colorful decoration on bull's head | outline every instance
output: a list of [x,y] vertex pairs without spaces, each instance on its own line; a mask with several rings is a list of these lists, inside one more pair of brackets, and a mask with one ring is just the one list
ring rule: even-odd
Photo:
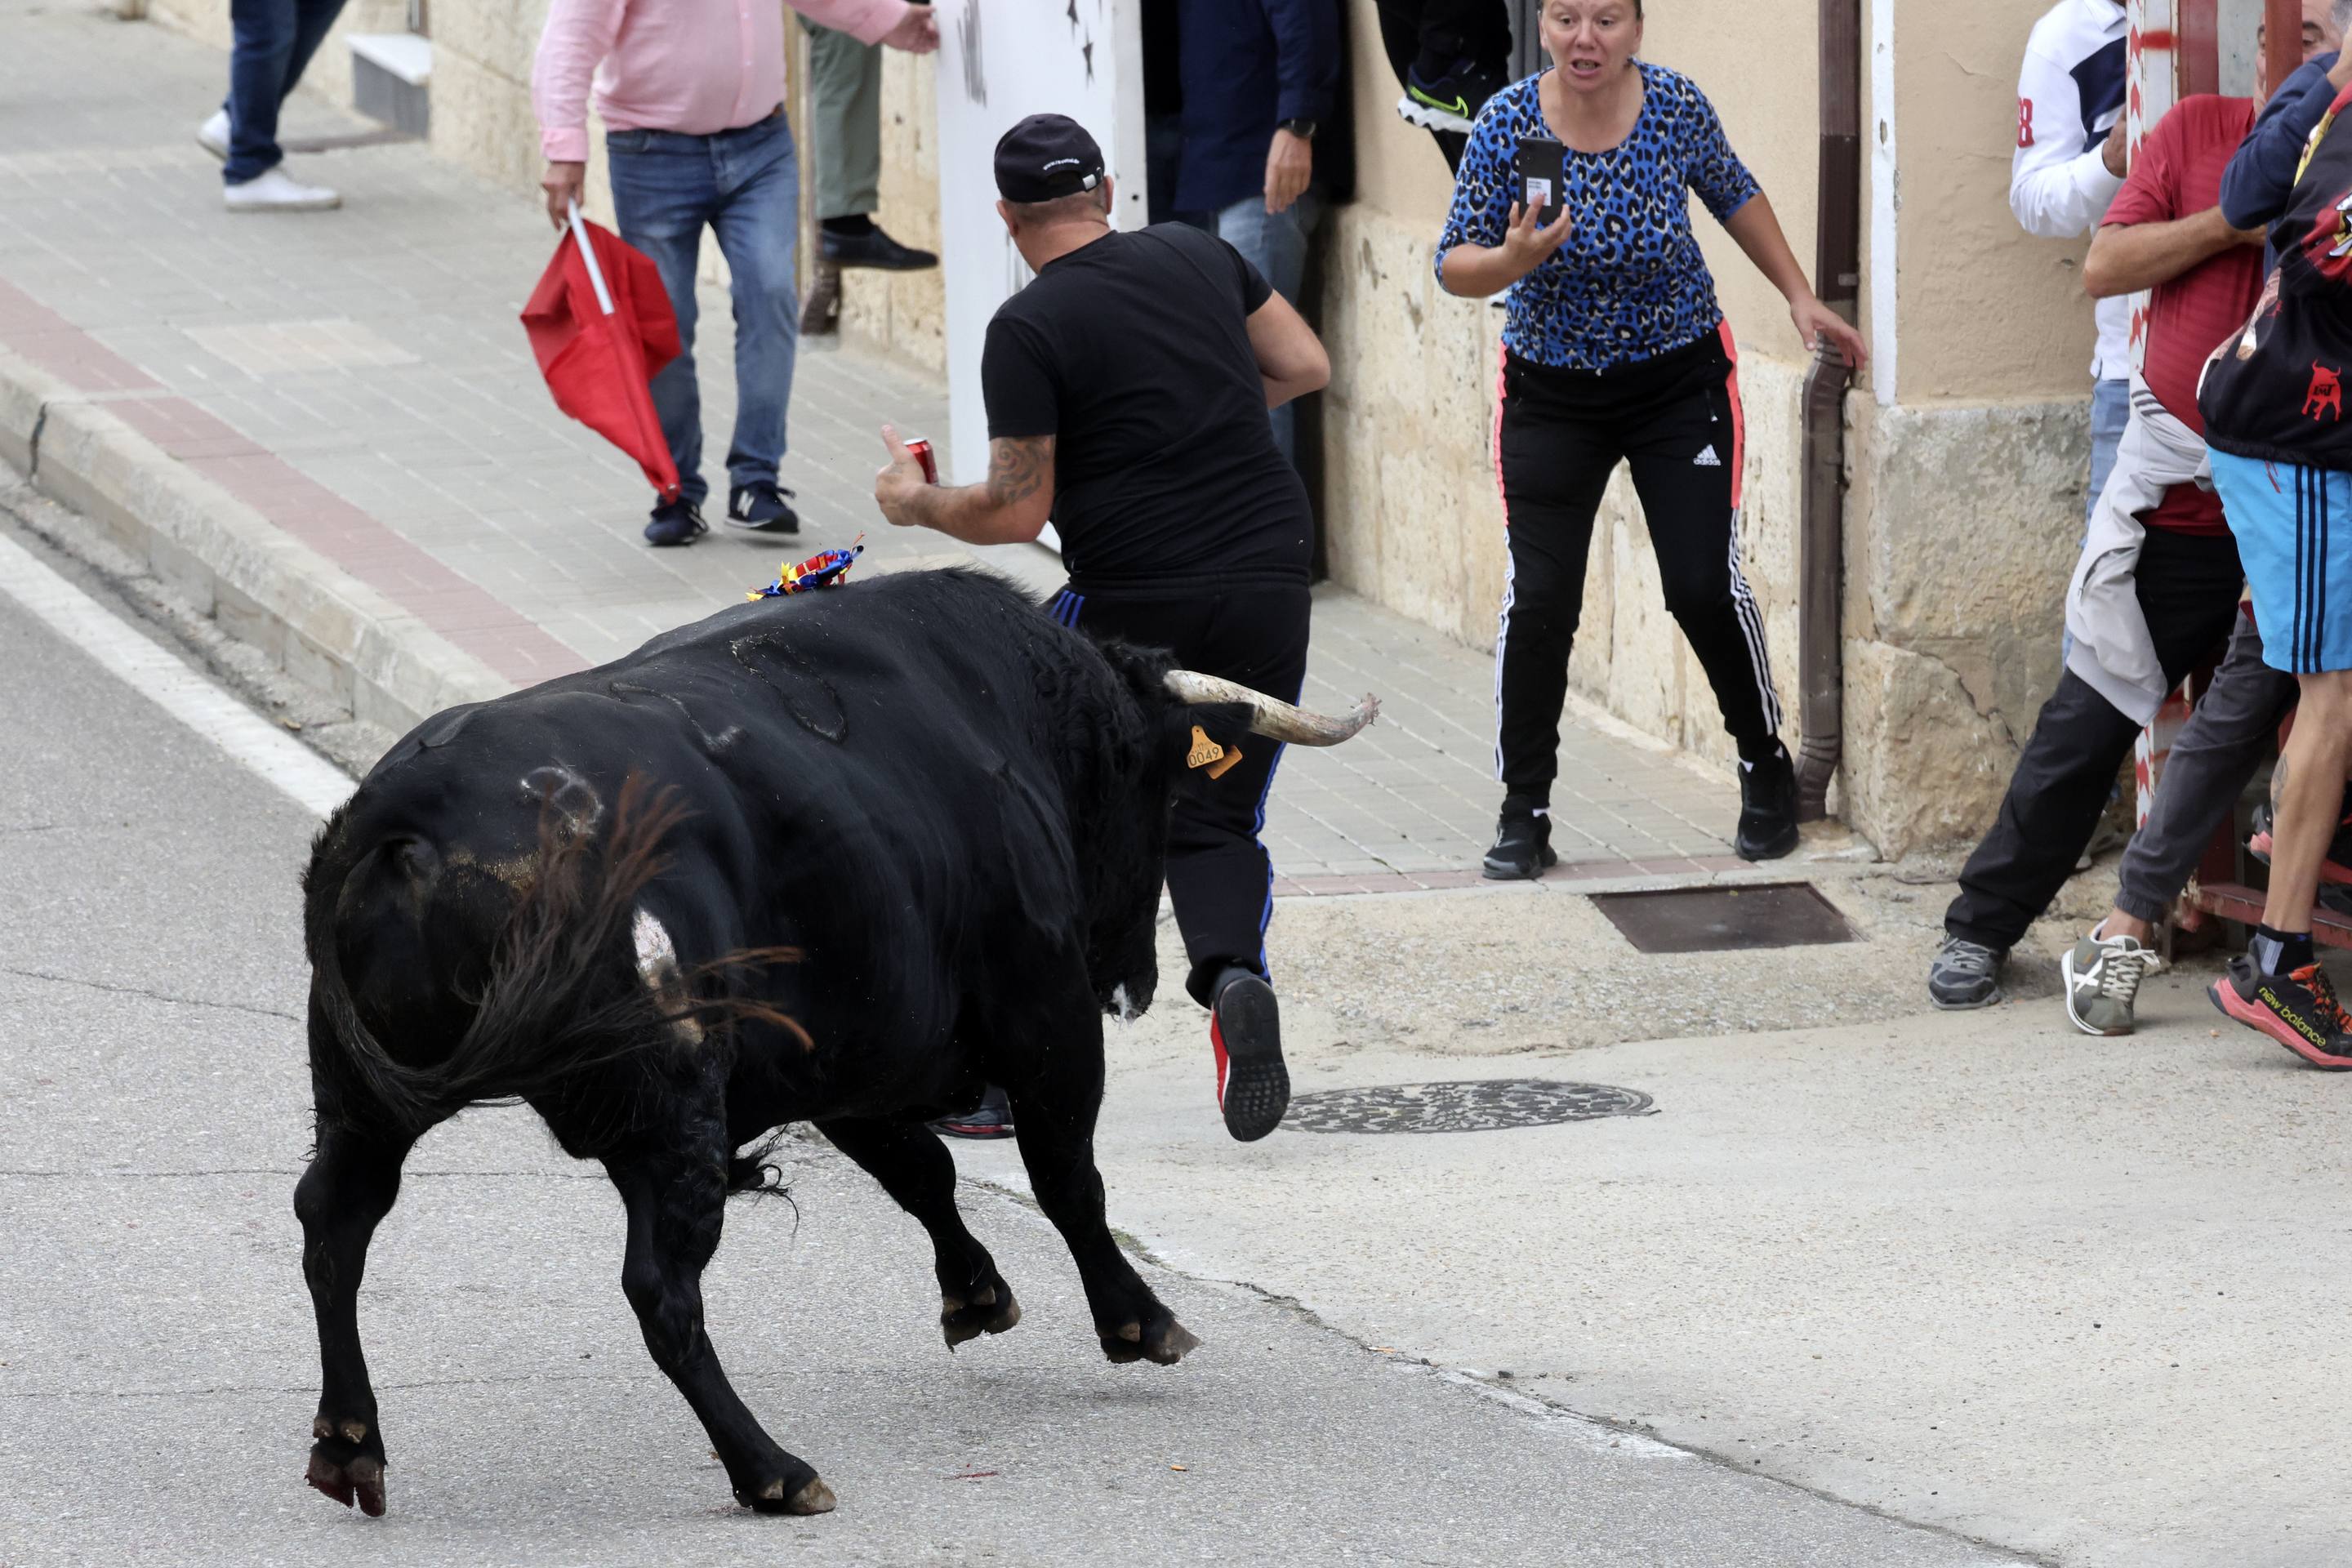
[[837,586],[845,582],[849,569],[863,552],[862,533],[849,547],[823,551],[801,563],[782,566],[776,580],[765,587],[746,595],[748,601],[793,595]]

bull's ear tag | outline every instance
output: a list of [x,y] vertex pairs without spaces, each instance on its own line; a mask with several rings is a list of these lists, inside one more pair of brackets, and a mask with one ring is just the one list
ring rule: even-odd
[[[1192,727],[1192,745],[1187,759],[1188,768],[1198,769],[1218,763],[1227,755],[1225,749],[1209,738],[1202,728],[1197,724]],[[1212,778],[1217,776],[1224,770],[1216,768],[1212,773]]]
[[1209,778],[1213,781],[1220,779],[1244,760],[1244,754],[1238,748],[1225,749],[1221,759],[1209,765],[1206,771]]

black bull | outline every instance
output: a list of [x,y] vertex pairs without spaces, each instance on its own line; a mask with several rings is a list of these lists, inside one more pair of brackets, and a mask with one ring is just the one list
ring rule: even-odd
[[810,1120],[925,1227],[934,1244],[948,1345],[1016,1324],[1014,1296],[956,1211],[952,1159],[922,1121],[1004,1085],[1037,1199],[1073,1252],[1102,1347],[1112,1361],[1172,1363],[1197,1342],[1132,1269],[1108,1232],[1091,1141],[1105,1080],[1101,1014],[1148,1006],[1156,981],[1153,931],[1171,800],[1199,724],[1222,744],[1253,743],[1248,728],[1327,744],[1370,719],[1321,720],[1177,671],[1161,653],[1087,641],[995,578],[956,572],[916,574],[726,610],[607,666],[431,719],[388,752],[320,833],[304,883],[317,1148],[295,1194],[324,1369],[308,1480],[340,1500],[383,1511],[384,1448],[355,1309],[371,1233],[394,1203],[404,1157],[423,1131],[473,1102],[515,1097],[535,1108],[570,1154],[602,1161],[627,1209],[624,1287],[653,1357],[702,1420],[740,1502],[762,1511],[823,1512],[835,1500],[814,1468],[772,1441],[730,1385],[704,1329],[699,1277],[719,1241],[724,1199],[763,1181],[754,1142],[783,1124]]

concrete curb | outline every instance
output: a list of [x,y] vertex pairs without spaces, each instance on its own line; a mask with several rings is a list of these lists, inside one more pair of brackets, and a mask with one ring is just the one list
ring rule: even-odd
[[514,687],[479,658],[456,647],[383,595],[269,523],[259,512],[175,459],[107,409],[108,396],[83,394],[19,355],[0,350],[0,455],[26,473],[37,488],[103,527],[117,542],[235,637],[260,648],[289,674],[347,704],[355,718],[400,734],[446,707],[498,696]]

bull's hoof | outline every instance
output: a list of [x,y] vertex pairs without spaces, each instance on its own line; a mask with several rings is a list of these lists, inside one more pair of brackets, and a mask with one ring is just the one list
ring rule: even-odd
[[1008,1331],[1021,1321],[1021,1308],[1009,1289],[1001,1284],[976,1291],[970,1301],[961,1301],[952,1297],[944,1297],[940,1322],[945,1342],[950,1349],[984,1334],[998,1334]]
[[386,1508],[384,1466],[381,1460],[366,1453],[352,1453],[339,1458],[331,1449],[349,1446],[321,1442],[314,1446],[305,1477],[308,1484],[347,1507],[356,1506],[368,1517],[382,1517]]
[[795,1489],[789,1489],[789,1481],[781,1479],[768,1483],[755,1492],[740,1489],[736,1494],[738,1502],[762,1514],[812,1515],[833,1511],[838,1501],[829,1487],[818,1478],[813,1477]]
[[1148,1360],[1159,1365],[1176,1365],[1189,1351],[1198,1348],[1202,1342],[1163,1309],[1151,1321],[1126,1323],[1113,1333],[1100,1335],[1100,1342],[1108,1360],[1116,1364]]

